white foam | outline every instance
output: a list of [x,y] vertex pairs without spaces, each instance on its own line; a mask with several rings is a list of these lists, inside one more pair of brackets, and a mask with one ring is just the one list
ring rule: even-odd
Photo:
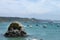
[[32,27],[32,25],[29,25],[29,27]]
[[36,39],[31,39],[34,40],[38,40]]

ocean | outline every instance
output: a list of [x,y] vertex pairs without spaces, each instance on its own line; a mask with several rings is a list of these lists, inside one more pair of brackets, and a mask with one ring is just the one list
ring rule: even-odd
[[27,33],[28,36],[26,37],[12,37],[8,38],[10,37],[5,37],[4,34],[7,30],[10,23],[11,22],[0,22],[0,40],[60,40],[60,23],[51,23],[53,24],[49,23],[38,23],[34,22],[36,23],[32,22],[27,22],[29,23],[25,22],[20,22],[23,24],[24,28],[24,29]]

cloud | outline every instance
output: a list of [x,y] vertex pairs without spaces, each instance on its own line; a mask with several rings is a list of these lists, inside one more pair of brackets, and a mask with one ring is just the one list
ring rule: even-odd
[[[12,11],[12,13],[47,13],[47,12],[50,12],[52,10],[52,8],[50,8],[51,7],[51,5],[49,5],[50,3],[48,4],[49,1],[46,0],[2,0],[0,1],[0,9],[1,9],[2,6],[2,10],[0,10],[2,12],[2,11],[8,11],[9,10],[10,12],[9,13]],[[31,2],[33,2],[31,3]],[[35,3],[34,3],[35,2]],[[46,2],[47,2],[47,3]],[[49,6],[50,6],[50,7]]]
[[28,0],[26,1],[33,2],[34,3],[40,1],[38,0]]
[[[39,14],[37,15],[49,13],[57,9],[58,10],[59,9],[60,11],[60,0],[0,0],[0,15],[4,15],[3,14],[7,16],[7,14],[11,16],[11,14],[14,14],[12,16],[14,16],[15,13],[15,16],[19,16],[20,13],[20,17],[21,16],[32,14]],[[25,15],[23,15],[23,14],[24,14]]]

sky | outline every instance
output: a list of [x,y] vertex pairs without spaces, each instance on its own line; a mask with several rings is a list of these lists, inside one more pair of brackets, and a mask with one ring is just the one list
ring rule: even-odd
[[21,17],[32,18],[43,19],[47,19],[56,20],[60,20],[60,0],[0,0],[0,16],[13,17]]

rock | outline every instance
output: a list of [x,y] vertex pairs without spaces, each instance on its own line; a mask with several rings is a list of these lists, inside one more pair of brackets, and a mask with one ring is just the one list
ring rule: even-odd
[[39,39],[42,40],[44,39]]
[[23,31],[22,30],[20,35],[22,36],[26,36],[26,32]]
[[23,37],[27,35],[28,34],[24,31],[23,30],[22,26],[17,23],[11,23],[9,26],[7,31],[4,35],[4,36],[9,37],[16,37],[23,36]]
[[36,26],[39,26],[37,23]]
[[47,25],[43,25],[43,28],[47,28]]
[[45,26],[43,26],[43,28],[48,28]]
[[60,27],[59,23],[57,26],[58,27]]

